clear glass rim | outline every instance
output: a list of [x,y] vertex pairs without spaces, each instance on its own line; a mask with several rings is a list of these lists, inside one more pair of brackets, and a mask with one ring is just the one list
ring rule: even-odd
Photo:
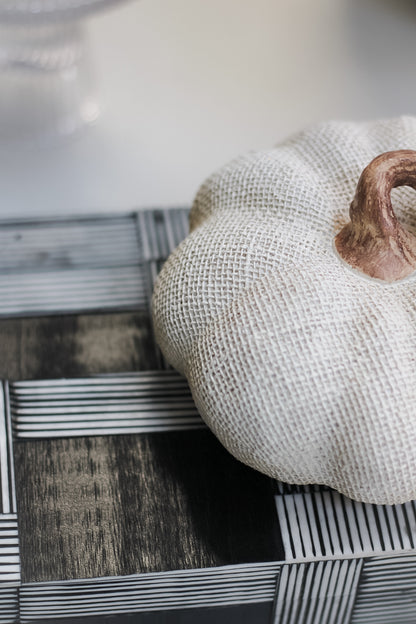
[[23,25],[58,21],[64,19],[77,19],[100,10],[113,6],[118,6],[127,0],[0,0],[0,23],[7,24]]

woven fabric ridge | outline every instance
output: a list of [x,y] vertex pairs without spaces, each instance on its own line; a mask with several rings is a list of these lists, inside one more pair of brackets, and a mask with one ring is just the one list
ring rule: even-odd
[[[399,149],[416,149],[416,118],[403,118],[367,123],[325,122],[294,136],[276,148],[238,158],[210,177],[199,190],[190,214],[190,234],[167,260],[156,282],[153,301],[153,316],[156,338],[167,360],[187,377],[200,414],[227,449],[241,461],[279,480],[300,484],[318,483],[327,485],[359,501],[395,505],[416,498],[416,277],[389,285],[364,277],[342,263],[333,248],[334,236],[348,220],[348,209],[361,171],[379,153]],[[416,194],[409,188],[394,189],[393,202],[397,216],[408,230],[416,233]]]

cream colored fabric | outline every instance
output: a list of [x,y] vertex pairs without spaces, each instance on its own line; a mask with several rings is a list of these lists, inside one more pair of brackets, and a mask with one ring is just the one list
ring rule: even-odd
[[[360,275],[342,262],[333,249],[333,237],[348,219],[348,211],[361,170],[379,153],[397,149],[416,149],[416,118],[403,118],[372,123],[325,123],[301,133],[276,148],[238,158],[210,177],[198,192],[190,215],[191,233],[166,262],[156,284],[153,303],[155,335],[168,361],[187,377],[200,414],[226,448],[241,461],[277,479],[297,484],[324,483],[357,500],[393,504],[416,498],[416,275],[390,286]],[[396,213],[407,229],[416,232],[416,193],[406,187],[392,191]]]

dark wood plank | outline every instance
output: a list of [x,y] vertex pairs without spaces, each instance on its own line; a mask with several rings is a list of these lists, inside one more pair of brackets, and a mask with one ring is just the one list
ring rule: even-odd
[[0,377],[12,380],[84,376],[92,374],[125,372],[157,368],[157,356],[152,337],[150,321],[147,313],[110,313],[108,314],[74,315],[0,320]]
[[115,462],[113,469],[118,475],[121,506],[122,540],[121,557],[123,570],[128,570],[131,553],[144,554],[142,571],[172,570],[264,561],[277,561],[283,558],[271,480],[234,459],[207,429],[193,432],[181,432],[132,437],[113,438],[109,440]]
[[120,508],[113,475],[109,472],[108,438],[77,438],[48,441],[44,440],[33,443],[15,443],[15,458],[22,578],[22,582],[91,577],[118,574],[118,532]]
[[206,624],[270,624],[273,608],[273,602],[263,603],[211,608],[183,609],[176,610],[130,614],[116,616],[80,618],[48,619],[48,624],[91,624]]
[[27,582],[118,575],[158,571],[201,568],[231,564],[282,560],[283,551],[270,479],[248,468],[231,457],[208,430],[139,435],[21,442],[15,444],[15,456],[22,562],[22,581]]

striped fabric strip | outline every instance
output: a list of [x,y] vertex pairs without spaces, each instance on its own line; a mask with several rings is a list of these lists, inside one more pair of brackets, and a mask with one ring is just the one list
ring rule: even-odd
[[137,222],[138,230],[142,239],[142,252],[144,260],[153,260],[166,259],[169,255],[189,233],[189,208],[178,208],[176,209],[167,209],[140,211],[137,214]]
[[275,608],[273,624],[349,624],[356,596],[362,565],[362,559],[339,560],[283,565],[276,591]]
[[341,558],[370,556],[411,550],[415,548],[416,540],[416,500],[402,505],[387,506],[358,503],[332,490],[320,490],[298,494],[279,495],[275,497],[287,561],[309,561],[321,558]]
[[[69,219],[4,221],[0,223],[0,316],[25,316],[74,312],[135,309],[148,309],[155,275],[149,277],[148,262],[164,260],[188,233],[188,209],[160,210],[151,210],[118,216],[103,216]],[[152,271],[159,269],[159,265],[153,265]]]
[[2,384],[0,391],[0,522],[0,624],[16,622],[18,614],[18,587],[20,583],[20,566],[19,545],[13,460],[11,427],[7,384]]
[[17,273],[13,276],[0,273],[0,316],[24,316],[70,312],[130,309],[145,309],[148,305],[148,296],[143,267],[139,265],[127,267],[88,268],[72,270],[53,270],[35,273]]
[[7,382],[0,385],[0,523],[3,517],[9,519],[9,516],[17,513],[14,471],[12,441],[12,433],[9,395]]
[[406,555],[372,558],[365,561],[356,602],[351,621],[352,624],[412,624],[416,623],[416,553],[411,555]]
[[280,565],[269,563],[171,572],[136,575],[125,577],[112,577],[50,583],[23,584],[20,593],[20,610],[22,623],[51,618],[99,616],[159,610],[222,606],[267,602],[271,602],[275,593],[276,583]]
[[89,436],[94,435],[110,435],[169,431],[200,428],[205,426],[198,413],[189,390],[186,380],[177,373],[168,371],[151,371],[132,374],[73,379],[15,382],[10,384],[10,405],[14,436],[19,439],[30,438]]
[[141,259],[135,224],[135,213],[116,216],[105,216],[44,219],[33,220],[23,219],[14,222],[1,220],[0,225],[0,260],[1,272],[9,273],[30,271],[30,273],[60,269],[64,270],[89,267],[120,266],[130,266],[138,263]]
[[9,587],[18,585],[20,581],[20,569],[19,546],[17,518],[17,514],[2,514],[0,517],[0,588],[4,589]]
[[0,624],[16,624],[18,621],[19,612],[18,595],[18,591],[17,587],[7,587],[5,588],[0,586]]

